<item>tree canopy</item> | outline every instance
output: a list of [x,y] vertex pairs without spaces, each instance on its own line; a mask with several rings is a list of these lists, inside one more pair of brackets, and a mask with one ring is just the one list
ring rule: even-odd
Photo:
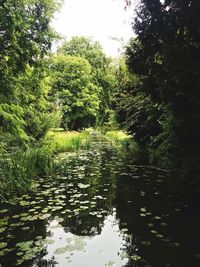
[[[42,60],[47,53],[50,50],[52,41],[55,37],[55,34],[50,25],[51,20],[54,13],[60,5],[60,1],[54,0],[37,0],[31,1],[27,0],[23,1],[3,0],[5,1],[1,1],[0,12],[0,71],[0,123],[1,131],[9,131],[14,134],[17,138],[25,140],[31,132],[28,130],[30,121],[27,121],[27,114],[32,112],[33,114],[38,112],[38,104],[30,104],[39,99],[38,98],[38,93],[41,97],[42,94],[46,95],[41,81],[45,76]],[[42,112],[48,112],[48,110],[44,111],[44,106]]]
[[[100,44],[87,37],[78,37],[74,36],[71,40],[67,41],[59,48],[58,52],[58,56],[61,55],[67,56],[71,56],[71,59],[77,57],[82,58],[83,62],[87,62],[87,65],[90,66],[90,85],[93,85],[90,89],[90,100],[95,102],[90,104],[99,107],[95,108],[96,111],[92,114],[95,115],[92,120],[88,116],[88,123],[82,119],[83,125],[87,126],[88,124],[92,125],[97,124],[102,125],[108,118],[110,113],[111,103],[111,94],[113,89],[115,85],[115,79],[114,74],[112,70],[112,62],[110,58],[106,57]],[[71,81],[75,78],[76,81],[76,77],[71,74],[70,78],[64,77],[62,73],[59,73],[63,78],[67,84],[67,79]],[[94,99],[91,97],[94,92],[92,88],[98,88],[94,90],[99,93],[94,93]],[[71,73],[74,71],[70,68]],[[80,80],[83,78],[81,75]],[[96,98],[96,97],[98,97],[98,102]]]
[[55,100],[60,102],[62,109],[62,125],[67,129],[79,129],[85,127],[89,125],[93,122],[94,123],[99,107],[100,100],[99,99],[99,89],[93,82],[91,70],[91,66],[87,60],[79,56],[74,56],[59,54],[53,60],[53,64],[52,75],[53,79],[52,86],[52,91]]
[[171,157],[173,164],[180,169],[193,171],[193,173],[198,172],[197,162],[200,154],[200,148],[197,144],[198,137],[200,133],[200,108],[199,104],[200,96],[199,86],[200,80],[200,69],[199,65],[200,49],[200,37],[199,33],[200,25],[199,16],[200,4],[198,1],[190,0],[181,1],[175,0],[167,0],[163,1],[157,0],[141,0],[137,10],[137,15],[132,26],[137,37],[131,41],[126,50],[126,61],[130,71],[138,76],[143,84],[142,91],[153,101],[154,105],[162,106],[162,115],[159,121],[160,125],[165,125],[163,129],[165,133],[159,142],[164,143]]

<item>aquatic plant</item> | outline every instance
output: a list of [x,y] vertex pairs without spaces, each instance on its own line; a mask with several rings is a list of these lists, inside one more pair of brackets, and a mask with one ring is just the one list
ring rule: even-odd
[[33,188],[34,182],[34,178],[40,175],[48,175],[52,169],[53,165],[51,158],[51,153],[49,149],[41,147],[43,148],[29,148],[24,151],[20,150],[12,154],[5,154],[3,158],[0,163],[1,174],[0,179],[0,194],[3,196],[10,196],[14,194],[29,190]]
[[61,152],[71,152],[76,151],[79,149],[89,149],[90,147],[90,135],[88,131],[84,131],[78,132],[74,131],[68,132],[70,131],[59,131],[50,131],[46,139],[48,149],[49,148],[54,152],[58,153]]

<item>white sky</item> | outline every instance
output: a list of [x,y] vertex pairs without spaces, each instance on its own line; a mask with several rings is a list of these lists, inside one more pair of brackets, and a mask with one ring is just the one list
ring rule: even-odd
[[119,53],[120,42],[115,41],[111,40],[111,37],[123,38],[125,43],[133,36],[133,32],[131,26],[131,18],[133,13],[131,10],[132,8],[124,10],[124,5],[125,5],[123,0],[64,0],[64,4],[60,11],[56,14],[55,18],[52,23],[53,27],[65,38],[68,40],[73,36],[88,36],[93,37],[94,41],[99,41],[103,47],[105,53],[110,56],[117,56]]

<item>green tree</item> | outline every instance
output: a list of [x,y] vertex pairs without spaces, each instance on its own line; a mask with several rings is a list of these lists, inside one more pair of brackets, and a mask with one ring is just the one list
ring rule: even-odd
[[[25,122],[24,130],[29,137],[34,140],[38,140],[46,134],[48,130],[56,124],[59,119],[59,109],[56,109],[50,101],[49,96],[49,92],[51,88],[50,78],[47,67],[45,65],[48,63],[43,62],[43,66],[38,67],[31,67],[27,65],[24,73],[20,75],[17,84],[17,93],[16,93],[19,106],[21,106],[23,110],[23,118]],[[24,88],[26,88],[26,93],[24,93]]]
[[168,109],[172,119],[168,120],[171,125],[165,128],[171,129],[171,134],[168,132],[168,144],[169,148],[174,148],[171,151],[171,157],[176,167],[184,172],[192,171],[193,175],[199,176],[199,168],[197,165],[200,159],[200,146],[196,143],[200,134],[200,93],[199,89],[200,79],[200,68],[199,64],[200,56],[200,37],[199,33],[200,25],[199,15],[200,7],[200,2],[193,0],[186,0],[182,1],[174,0],[167,0],[163,1],[157,0],[141,0],[137,12],[137,16],[134,22],[133,28],[137,36],[136,40],[132,41],[127,48],[127,62],[130,70],[140,76],[144,85],[143,89],[145,93],[151,97],[153,101],[165,106]]
[[[29,122],[26,119],[23,103],[23,99],[19,99],[19,96],[25,95],[30,90],[26,88],[26,84],[24,82],[23,86],[17,86],[19,85],[23,75],[27,75],[26,70],[27,66],[35,66],[36,69],[40,68],[41,61],[50,49],[52,41],[55,37],[55,33],[51,29],[50,24],[53,14],[60,4],[60,0],[26,0],[22,1],[6,0],[2,0],[0,6],[0,87],[0,124],[1,132],[5,132],[9,130],[13,135],[20,139],[23,137],[27,139],[25,132]],[[11,129],[8,125],[12,125]],[[30,88],[30,82],[28,86]]]
[[6,0],[2,0],[0,7],[0,22],[1,28],[0,41],[0,74],[1,96],[0,98],[6,101],[13,98],[12,90],[17,74],[24,71],[27,63],[31,65],[33,64],[37,64],[39,58],[45,55],[48,50],[50,49],[52,41],[55,36],[50,26],[50,22],[54,12],[58,7],[58,1],[54,0],[34,0],[32,1],[28,0],[22,1]]
[[99,98],[99,89],[93,82],[91,70],[91,66],[87,60],[78,56],[66,56],[61,54],[56,56],[53,60],[52,73],[52,93],[54,97],[55,101],[59,102],[62,107],[62,123],[66,129],[75,130],[92,125],[94,125],[99,108],[100,101]]
[[143,84],[140,78],[135,75],[130,74],[124,61],[124,58],[120,58],[118,62],[118,66],[116,74],[118,78],[118,84],[115,90],[115,105],[117,120],[122,127],[128,132],[134,135],[135,140],[142,146],[149,144],[152,138],[160,133],[161,129],[159,122],[159,118],[161,114],[160,107],[152,101],[152,99],[148,95],[144,93]]
[[85,37],[78,37],[74,36],[70,41],[66,41],[59,50],[58,52],[65,55],[79,56],[85,59],[90,63],[91,67],[91,73],[94,84],[98,87],[100,92],[99,97],[100,95],[100,100],[99,111],[97,117],[97,124],[102,125],[107,120],[110,113],[111,97],[112,91],[115,85],[115,78],[113,74],[112,67],[112,62],[110,58],[106,57],[101,46],[98,42],[94,42],[91,38]]

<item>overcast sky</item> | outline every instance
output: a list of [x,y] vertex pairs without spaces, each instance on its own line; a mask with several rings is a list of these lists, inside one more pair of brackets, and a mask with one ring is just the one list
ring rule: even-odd
[[64,4],[61,10],[57,13],[53,22],[53,27],[63,36],[67,39],[69,39],[73,36],[88,36],[93,37],[94,41],[99,41],[102,45],[106,54],[112,56],[118,56],[118,49],[120,46],[120,42],[114,41],[110,38],[115,37],[119,39],[123,38],[125,42],[134,35],[131,26],[131,21],[132,13],[131,9],[124,10],[124,0],[64,0]]

